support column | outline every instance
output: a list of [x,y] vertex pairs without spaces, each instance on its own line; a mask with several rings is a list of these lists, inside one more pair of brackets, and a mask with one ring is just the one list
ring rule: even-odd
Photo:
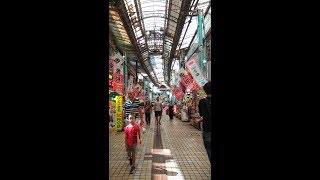
[[136,60],[136,83],[138,83],[138,60]]
[[199,64],[202,71],[204,71],[204,66],[203,62],[204,58],[203,49],[204,48],[203,43],[203,13],[201,9],[197,10],[198,12],[198,32],[197,30],[198,38],[198,50]]
[[127,56],[125,52],[124,53],[124,64],[123,62],[124,66],[124,94],[128,93],[127,92],[127,88],[128,84],[127,86],[128,76],[128,69],[127,65],[128,67],[127,62]]
[[206,61],[206,64],[204,66],[203,72],[207,79],[208,77],[207,73],[208,71],[208,60],[206,54],[206,45],[207,47],[206,38],[207,38],[205,28],[204,18],[202,15],[203,23],[202,22],[203,30],[203,38],[202,42],[203,46],[203,62]]

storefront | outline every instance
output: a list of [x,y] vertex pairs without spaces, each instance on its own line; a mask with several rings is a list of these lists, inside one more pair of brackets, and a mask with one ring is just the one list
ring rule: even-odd
[[190,124],[196,128],[200,130],[202,130],[202,118],[199,114],[199,109],[198,107],[200,99],[203,99],[205,97],[205,93],[204,93],[203,89],[199,89],[201,90],[194,90],[192,93],[192,99],[190,103],[190,112],[189,116],[190,120]]

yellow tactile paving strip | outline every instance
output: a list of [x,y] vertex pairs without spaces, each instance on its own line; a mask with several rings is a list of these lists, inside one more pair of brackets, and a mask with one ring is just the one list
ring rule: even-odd
[[[163,149],[154,149],[154,136],[156,132],[154,121],[154,113],[151,114],[151,125],[147,127],[146,131],[142,138],[142,144],[138,146],[138,151],[136,163],[136,172],[133,174],[129,174],[130,167],[124,143],[124,132],[119,132],[115,135],[109,135],[109,179],[115,180],[118,179],[169,179],[211,179],[211,167],[202,140],[202,132],[192,126],[187,122],[183,122],[175,118],[171,122],[168,115],[163,114],[160,127],[162,144]],[[152,167],[159,167],[163,166],[163,163],[153,162],[153,157],[152,153],[163,156],[165,160],[165,164],[164,165],[166,174],[152,174]]]

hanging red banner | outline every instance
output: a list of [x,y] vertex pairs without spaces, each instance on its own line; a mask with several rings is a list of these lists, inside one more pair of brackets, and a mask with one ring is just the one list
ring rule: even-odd
[[193,87],[193,82],[192,78],[188,75],[185,75],[185,76],[181,78],[181,82],[187,89],[191,90]]
[[183,96],[183,93],[182,92],[176,95],[175,96],[177,100],[181,100]]
[[179,100],[180,101],[182,97],[182,95],[177,95],[179,96],[175,96],[177,100]]
[[174,95],[176,95],[180,93],[182,93],[182,91],[181,87],[175,87],[173,91]]
[[175,87],[173,91],[173,93],[176,98],[176,99],[180,100],[182,96],[182,91],[181,87]]

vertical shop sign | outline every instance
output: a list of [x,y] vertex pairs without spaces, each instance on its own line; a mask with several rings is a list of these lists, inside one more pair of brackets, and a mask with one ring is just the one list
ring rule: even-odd
[[114,75],[113,80],[113,88],[114,92],[116,92],[122,95],[123,95],[124,91],[124,84],[123,67],[124,59],[119,52],[115,54],[111,59],[113,59],[113,71]]
[[124,62],[124,58],[118,53],[113,57],[112,58],[114,61],[114,66],[117,67],[121,66],[123,63]]
[[113,58],[114,69],[114,73],[118,74],[122,74],[123,76],[124,72],[123,72],[124,70],[123,66],[124,60],[124,59],[118,52]]
[[122,96],[116,96],[116,129],[117,131],[121,131],[122,129]]

